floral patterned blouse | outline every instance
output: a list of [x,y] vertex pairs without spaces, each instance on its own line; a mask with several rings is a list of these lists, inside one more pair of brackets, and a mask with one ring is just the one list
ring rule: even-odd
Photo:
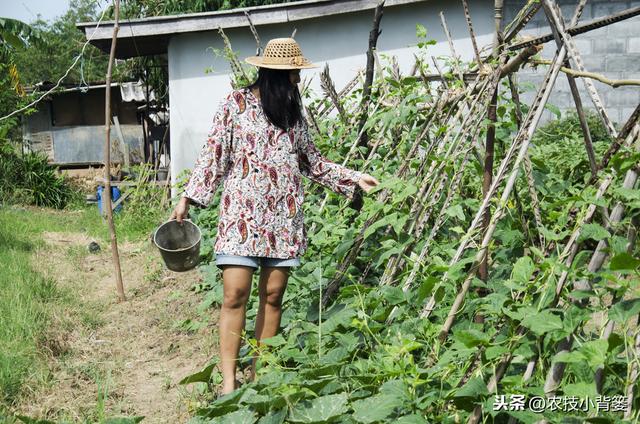
[[207,141],[198,158],[183,195],[204,206],[209,205],[220,182],[223,181],[223,191],[219,207],[218,231],[214,249],[214,253],[279,258],[292,258],[302,256],[308,247],[302,209],[304,194],[301,179],[302,175],[352,200],[362,173],[346,168],[323,157],[310,138],[304,119],[286,132],[268,121],[260,102],[247,87],[229,93],[219,104]]

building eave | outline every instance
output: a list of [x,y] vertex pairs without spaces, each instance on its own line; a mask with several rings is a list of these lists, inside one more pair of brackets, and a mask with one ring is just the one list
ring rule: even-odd
[[[166,53],[170,36],[177,34],[232,28],[249,27],[247,12],[255,26],[283,23],[373,9],[377,6],[378,0],[304,0],[295,2],[261,6],[249,7],[203,13],[155,17],[141,19],[121,20],[119,24],[118,39],[116,46],[116,58],[124,58],[162,54]],[[94,22],[77,24],[78,28],[82,31],[92,44],[106,52],[110,50],[114,21],[107,21],[98,25]],[[427,0],[385,0],[385,7],[422,2]]]

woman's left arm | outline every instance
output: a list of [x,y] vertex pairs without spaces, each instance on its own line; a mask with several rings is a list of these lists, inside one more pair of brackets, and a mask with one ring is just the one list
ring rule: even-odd
[[357,186],[367,191],[379,183],[374,177],[365,173],[350,169],[339,164],[332,162],[323,156],[312,141],[308,131],[308,127],[303,117],[300,127],[298,140],[298,153],[299,167],[302,174],[313,181],[331,189],[333,191],[353,200]]

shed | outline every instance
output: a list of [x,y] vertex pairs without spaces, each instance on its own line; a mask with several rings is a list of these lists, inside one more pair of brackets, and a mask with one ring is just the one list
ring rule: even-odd
[[[78,168],[103,164],[103,150],[105,135],[104,118],[106,84],[68,87],[52,94],[44,101],[39,103],[36,112],[23,119],[23,145],[25,150],[42,152],[49,158],[49,162],[62,168]],[[142,102],[146,102],[144,91],[139,83],[111,83],[112,110],[118,125],[112,132],[112,155],[114,163],[124,163],[124,152],[129,151],[129,163],[142,163],[145,159],[145,149],[143,129],[137,107]],[[121,134],[128,148],[125,148],[120,139]],[[47,89],[46,84],[41,84],[41,88]]]

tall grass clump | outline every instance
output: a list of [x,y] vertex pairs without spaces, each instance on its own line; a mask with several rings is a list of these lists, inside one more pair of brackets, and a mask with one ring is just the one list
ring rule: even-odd
[[5,203],[34,205],[61,209],[78,198],[79,194],[65,177],[56,174],[56,168],[48,163],[47,157],[39,152],[31,152],[20,155],[10,144],[0,144],[0,202]]

